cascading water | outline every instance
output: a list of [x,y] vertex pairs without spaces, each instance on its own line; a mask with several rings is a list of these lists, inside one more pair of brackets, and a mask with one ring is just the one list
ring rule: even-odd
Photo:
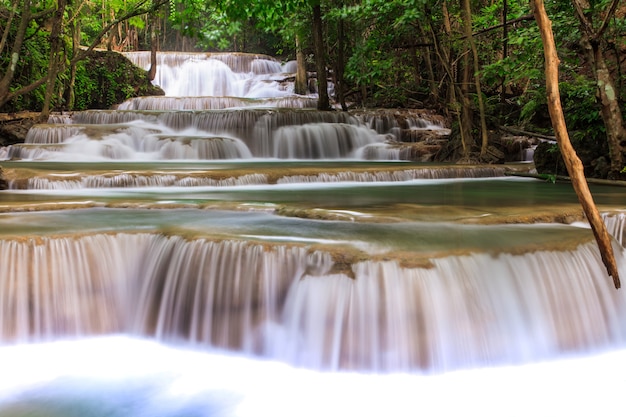
[[[0,193],[0,415],[101,415],[181,416],[186,415],[331,415],[516,415],[588,415],[601,407],[586,394],[614,392],[624,385],[609,372],[622,366],[626,341],[626,298],[612,288],[594,242],[570,186],[504,176],[520,167],[448,166],[411,162],[413,150],[400,146],[425,132],[436,137],[447,132],[432,114],[401,119],[394,112],[320,112],[313,110],[315,97],[294,97],[284,72],[293,70],[269,57],[243,54],[169,54],[160,54],[157,80],[168,94],[164,97],[136,98],[111,111],[90,111],[54,117],[30,130],[27,143],[2,149],[2,174],[9,188]],[[624,243],[624,187],[601,187],[596,200],[612,235],[621,274],[626,275]],[[127,55],[139,65],[147,68],[146,52]],[[618,415],[607,405],[602,415]],[[597,389],[597,380],[613,384]]]

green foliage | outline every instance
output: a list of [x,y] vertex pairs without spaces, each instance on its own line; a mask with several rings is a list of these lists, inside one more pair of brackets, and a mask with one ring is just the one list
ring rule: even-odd
[[556,182],[557,175],[555,174],[539,174],[538,176],[541,178],[545,179],[546,182],[551,182],[549,183],[555,184]]
[[[21,58],[17,66],[13,82],[11,85],[11,91],[16,91],[29,84],[33,81],[45,76],[48,66],[49,46],[47,36],[34,29],[28,32],[29,36],[24,44]],[[41,109],[45,92],[45,86],[42,86],[28,94],[22,95],[13,100],[8,106],[14,111],[31,110],[37,111]],[[9,55],[7,54],[5,58],[8,64]]]

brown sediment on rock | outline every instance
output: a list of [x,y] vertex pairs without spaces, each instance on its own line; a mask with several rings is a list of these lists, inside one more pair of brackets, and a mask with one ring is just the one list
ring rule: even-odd
[[525,224],[548,223],[552,223],[571,224],[575,222],[585,222],[586,218],[582,210],[578,207],[557,208],[553,209],[539,208],[533,208],[531,213],[492,214],[488,216],[461,220],[462,223],[487,225],[492,224]]
[[354,211],[346,212],[339,210],[289,205],[276,206],[275,213],[282,216],[319,220],[342,220],[372,223],[395,223],[409,221],[442,221],[465,224],[489,225],[506,224],[521,224],[554,223],[568,224],[586,221],[583,211],[575,204],[550,207],[501,207],[491,208],[489,213],[482,208],[451,206],[430,206],[414,204],[402,203],[383,207],[369,208],[355,208]]
[[472,165],[463,166],[437,165],[417,167],[408,163],[404,166],[392,165],[386,166],[324,167],[307,166],[299,167],[252,168],[195,170],[156,170],[152,171],[120,170],[83,170],[79,173],[65,170],[55,170],[13,167],[5,173],[6,178],[14,183],[13,188],[22,189],[27,188],[29,179],[35,178],[50,181],[79,180],[89,177],[100,177],[106,180],[123,175],[129,178],[129,182],[133,178],[155,178],[161,176],[171,176],[173,181],[192,180],[209,180],[216,181],[218,185],[242,180],[262,184],[293,183],[316,181],[329,182],[345,180],[358,180],[358,175],[366,175],[362,180],[367,183],[375,180],[392,181],[400,181],[408,179],[433,178],[471,178],[504,176],[505,172],[514,169],[519,170],[519,167]]
[[103,207],[103,204],[92,201],[69,201],[65,202],[61,201],[51,202],[47,202],[43,201],[39,202],[29,202],[20,201],[14,202],[0,203],[0,213],[38,212],[39,211],[69,210],[93,208],[96,207]]

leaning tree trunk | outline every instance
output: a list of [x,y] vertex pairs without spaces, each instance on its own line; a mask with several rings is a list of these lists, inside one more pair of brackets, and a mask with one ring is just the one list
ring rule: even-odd
[[583,165],[572,146],[569,138],[562,109],[558,84],[558,66],[560,62],[558,58],[550,21],[546,13],[543,0],[532,0],[531,4],[541,35],[544,47],[547,98],[550,116],[560,150],[576,193],[590,224],[599,247],[602,259],[609,275],[613,277],[614,285],[616,289],[621,286],[617,267],[610,236],[595,205],[584,175]]
[[313,37],[314,43],[317,73],[318,91],[318,110],[329,110],[330,106],[328,90],[324,42],[323,37],[323,28],[321,14],[321,6],[318,0],[313,6],[313,29],[314,35]]

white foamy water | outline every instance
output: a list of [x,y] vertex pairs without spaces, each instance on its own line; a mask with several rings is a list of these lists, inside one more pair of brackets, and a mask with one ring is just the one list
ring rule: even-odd
[[75,416],[109,417],[124,416],[168,417],[187,416],[257,417],[262,416],[283,417],[408,416],[552,417],[556,416],[583,417],[593,416],[616,417],[623,415],[623,393],[626,388],[626,351],[620,350],[589,356],[574,357],[523,366],[475,369],[434,375],[416,374],[390,374],[324,373],[294,368],[283,364],[214,352],[201,352],[162,345],[149,341],[118,336],[6,347],[0,347],[0,415]]

